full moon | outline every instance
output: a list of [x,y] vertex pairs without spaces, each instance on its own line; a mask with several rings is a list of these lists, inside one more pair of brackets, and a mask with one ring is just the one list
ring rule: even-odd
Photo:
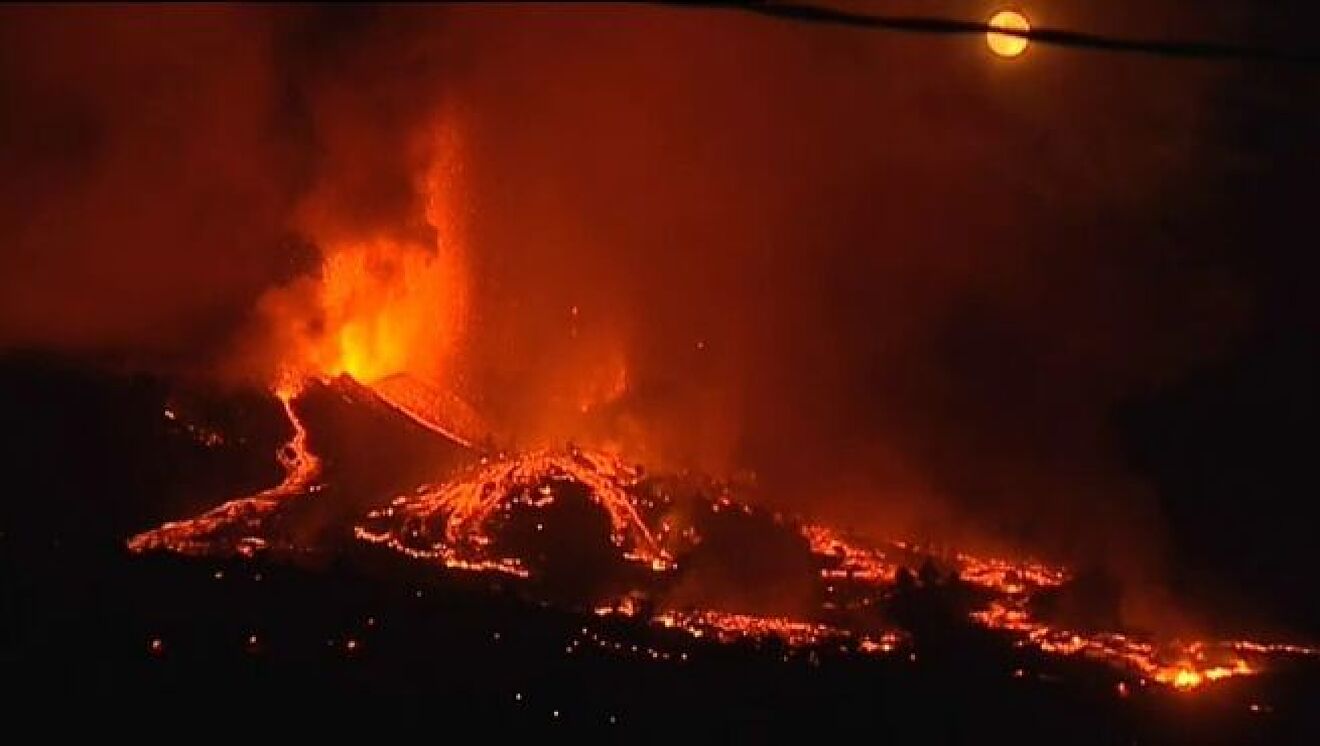
[[[986,38],[987,44],[993,53],[1003,58],[1013,58],[1022,54],[1028,46],[1028,38],[992,32],[987,33]],[[1010,10],[1003,10],[993,14],[988,23],[991,28],[1018,31],[1029,31],[1030,27],[1026,17],[1021,13]]]

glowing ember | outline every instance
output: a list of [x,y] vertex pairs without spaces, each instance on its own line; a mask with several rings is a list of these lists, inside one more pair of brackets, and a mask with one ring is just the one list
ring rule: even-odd
[[163,417],[173,423],[197,443],[209,448],[214,448],[225,444],[225,439],[222,434],[206,426],[194,423],[182,421],[178,413],[168,407],[163,410]]
[[637,603],[630,597],[626,597],[613,603],[601,604],[594,609],[594,613],[598,616],[602,616],[617,615],[632,618],[638,613]]

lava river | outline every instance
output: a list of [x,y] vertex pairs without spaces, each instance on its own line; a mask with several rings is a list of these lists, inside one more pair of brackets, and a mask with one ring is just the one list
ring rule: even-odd
[[[1191,690],[1227,678],[1257,674],[1281,659],[1318,656],[1316,648],[1277,642],[1157,639],[1127,632],[1064,629],[1035,616],[1033,598],[1064,586],[1072,579],[1068,569],[1039,562],[927,550],[903,541],[867,542],[824,525],[765,511],[741,501],[727,488],[707,483],[696,500],[675,498],[668,482],[615,455],[574,446],[513,453],[479,453],[474,447],[477,419],[460,401],[399,378],[371,388],[373,395],[404,416],[469,450],[471,463],[439,480],[379,501],[350,528],[356,539],[449,572],[493,573],[532,583],[545,569],[504,536],[518,519],[533,516],[536,533],[546,527],[539,517],[560,501],[578,500],[604,516],[610,555],[596,564],[617,564],[616,583],[592,588],[603,597],[576,598],[574,604],[600,617],[648,618],[654,625],[721,642],[775,640],[791,649],[811,649],[827,645],[860,655],[900,654],[910,646],[910,636],[877,610],[903,586],[931,582],[906,569],[939,564],[950,581],[973,591],[979,603],[969,621],[1012,638],[1015,645],[1051,655],[1082,658],[1112,667],[1126,682]],[[193,518],[170,522],[129,539],[127,548],[136,553],[163,551],[193,556],[228,556],[306,549],[272,537],[269,525],[296,502],[321,499],[324,474],[297,404],[310,381],[293,380],[273,389],[293,433],[276,454],[286,476],[278,486],[224,503]],[[785,611],[695,605],[676,592],[689,560],[708,539],[704,522],[717,516],[765,526],[766,530],[791,535],[809,554],[823,599],[816,609]]]

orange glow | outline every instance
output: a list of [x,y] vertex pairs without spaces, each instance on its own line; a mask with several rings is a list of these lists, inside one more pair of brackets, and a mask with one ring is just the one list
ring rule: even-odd
[[820,570],[823,578],[831,579],[854,580],[876,584],[893,582],[900,566],[887,559],[883,551],[875,548],[861,547],[844,539],[841,535],[824,526],[808,524],[802,527],[801,532],[814,554],[832,560],[831,565]]
[[[560,481],[580,484],[609,517],[611,539],[622,559],[661,573],[677,567],[666,543],[687,533],[656,515],[657,504],[640,491],[641,472],[616,457],[600,452],[572,448],[529,452],[482,461],[439,486],[425,485],[370,513],[354,532],[358,539],[455,570],[496,572],[527,579],[533,573],[522,557],[493,554],[495,526],[515,508],[548,506],[556,500]],[[1245,641],[1152,641],[1124,633],[1069,630],[1031,617],[1029,602],[1036,592],[1065,584],[1070,576],[1065,569],[1038,562],[955,553],[951,558],[960,581],[980,587],[994,596],[986,608],[971,615],[974,622],[1019,637],[1018,643],[1052,655],[1086,658],[1184,692],[1227,678],[1257,674],[1276,656],[1318,656],[1320,650],[1294,644]],[[320,462],[309,449],[306,430],[292,405],[300,390],[300,379],[285,375],[274,388],[295,432],[277,455],[287,474],[282,484],[251,497],[230,501],[196,518],[167,524],[129,540],[132,551],[164,549],[185,554],[253,554],[267,545],[259,534],[262,522],[291,498],[316,491]],[[863,632],[812,619],[754,615],[714,609],[669,609],[656,612],[648,621],[699,638],[725,642],[777,639],[791,648],[837,647],[842,653],[885,654],[900,648],[908,638],[901,631]],[[821,564],[820,577],[830,583],[851,583],[883,592],[896,580],[900,560],[932,556],[909,544],[893,540],[883,548],[863,545],[828,527],[807,523],[798,529]],[[595,604],[596,616],[635,618],[642,614],[644,594]],[[754,513],[752,507],[724,494],[710,503],[710,510]],[[668,652],[641,650],[654,660],[669,660]],[[621,645],[594,638],[599,645],[618,651]],[[1117,685],[1119,696],[1129,696],[1127,683]]]
[[[316,490],[314,481],[320,472],[321,461],[310,449],[307,430],[293,406],[293,401],[301,392],[301,378],[285,375],[276,383],[274,391],[293,430],[292,438],[277,450],[276,457],[286,473],[280,484],[251,496],[228,501],[195,518],[167,523],[153,530],[136,535],[128,541],[128,548],[134,552],[165,550],[196,556],[215,553],[218,548],[224,547],[224,553],[250,555],[266,547],[266,540],[254,534],[263,519],[277,510],[287,500]],[[223,577],[217,570],[217,579]]]
[[[1021,644],[1033,646],[1044,652],[1066,656],[1079,656],[1103,662],[1181,691],[1197,689],[1208,683],[1236,676],[1252,675],[1262,670],[1262,659],[1271,654],[1315,655],[1320,651],[1296,645],[1276,646],[1246,641],[1213,642],[1172,640],[1158,644],[1118,632],[1083,632],[1054,627],[1033,618],[1021,603],[1010,600],[993,602],[986,610],[974,613],[973,618],[988,627],[1022,635]],[[1258,662],[1249,661],[1246,656],[1254,654]]]
[[959,567],[958,575],[962,581],[1010,595],[1018,595],[1035,590],[1060,586],[1068,580],[1068,573],[1064,569],[1029,560],[1019,561],[990,557],[979,557],[957,552],[956,557]]
[[[374,530],[359,525],[355,532],[359,539],[391,547],[415,558],[434,558],[450,568],[496,571],[524,577],[529,575],[520,557],[490,557],[487,548],[492,542],[489,530],[490,518],[524,504],[541,505],[554,500],[554,482],[571,479],[587,487],[592,500],[606,510],[611,524],[611,541],[623,551],[623,557],[658,571],[670,569],[672,558],[638,512],[640,500],[628,491],[641,479],[637,470],[607,454],[577,449],[565,451],[537,451],[483,463],[474,470],[440,486],[420,488],[416,494],[397,498],[386,508],[368,513],[368,521],[385,526]],[[415,528],[434,525],[441,527],[434,533]]]
[[[1003,58],[1014,58],[1019,56],[1028,48],[1028,39],[1022,36],[992,32],[987,33],[986,38],[987,44],[993,53]],[[1025,32],[1030,30],[1030,26],[1025,16],[1017,11],[1007,10],[1001,10],[991,17],[988,24],[991,28],[1013,31]]]
[[769,617],[707,610],[690,612],[667,611],[657,615],[653,621],[663,627],[680,629],[695,637],[711,637],[721,642],[777,638],[792,647],[810,647],[830,643],[841,643],[856,639],[856,650],[870,654],[891,653],[904,639],[899,632],[886,632],[876,638],[864,636],[858,637],[846,630],[825,624],[782,617]]
[[603,361],[593,367],[589,366],[580,377],[575,398],[578,411],[586,414],[599,407],[614,402],[626,392],[628,387],[628,374],[626,362],[618,349],[610,351]]
[[436,381],[456,347],[462,325],[462,286],[458,269],[446,254],[408,246],[386,239],[344,248],[328,254],[323,267],[321,302],[327,332],[314,352],[313,369],[322,375],[332,376],[345,373],[368,385],[392,375],[405,372]]
[[[765,616],[708,610],[662,610],[650,619],[652,623],[665,628],[679,630],[695,638],[727,643],[776,639],[790,647],[805,648],[836,644],[845,650],[874,655],[891,653],[906,642],[906,635],[896,630],[888,630],[876,635],[859,635],[849,630],[823,623],[780,616]],[[639,612],[636,602],[629,596],[598,605],[593,612],[600,617],[618,616],[628,618],[636,617]]]
[[381,379],[370,386],[370,390],[387,404],[417,423],[462,445],[472,447],[489,434],[489,428],[481,416],[464,400],[448,389],[431,384],[407,374],[398,374]]
[[458,201],[457,164],[462,154],[451,124],[442,127],[429,163],[415,181],[416,197],[423,207],[406,233],[390,225],[367,231],[344,229],[332,212],[313,204],[306,209],[304,230],[321,254],[317,272],[265,293],[259,303],[259,315],[268,333],[267,363],[282,376],[326,379],[346,374],[368,387],[392,376],[404,375],[442,387],[451,382],[455,359],[466,328],[469,283]]
[[[604,452],[570,448],[540,450],[486,459],[439,486],[425,485],[370,513],[355,530],[356,538],[456,570],[496,572],[527,579],[532,573],[522,557],[495,555],[493,533],[501,518],[520,506],[536,508],[554,503],[561,481],[582,485],[590,499],[608,514],[611,539],[622,559],[661,573],[677,567],[666,544],[672,539],[690,539],[687,527],[678,529],[656,513],[657,503],[640,490],[642,470]],[[988,607],[972,614],[973,622],[1020,637],[1018,644],[1058,656],[1081,656],[1180,691],[1191,691],[1222,679],[1259,673],[1273,655],[1318,656],[1320,650],[1293,644],[1246,641],[1211,642],[1151,641],[1119,632],[1085,632],[1052,626],[1031,616],[1029,603],[1035,592],[1064,585],[1070,577],[1066,569],[1038,562],[956,553],[949,557],[960,581],[983,588],[994,596]],[[128,540],[133,552],[166,550],[188,555],[252,555],[268,547],[262,524],[291,500],[317,492],[321,461],[310,449],[309,434],[293,405],[307,379],[285,368],[272,387],[294,433],[275,455],[286,472],[280,484],[249,497],[231,500],[193,519],[172,522]],[[752,615],[713,609],[668,609],[651,616],[651,623],[721,642],[774,638],[791,647],[835,646],[846,653],[879,654],[894,651],[907,638],[900,632],[886,631],[876,636],[812,619]],[[820,575],[833,594],[835,581],[883,591],[895,582],[901,562],[932,555],[899,540],[871,547],[820,524],[803,524],[798,530],[821,563]],[[433,393],[398,375],[378,386],[386,400],[423,422],[453,416],[447,404],[424,404]],[[635,617],[642,613],[638,599],[627,596],[595,606],[597,616]],[[710,510],[755,513],[753,508],[725,493],[710,503]],[[649,649],[650,658],[667,661],[667,653]],[[160,654],[164,644],[152,641],[152,652]],[[1127,684],[1118,685],[1119,696],[1127,696]],[[350,639],[345,646],[351,653],[358,645]]]

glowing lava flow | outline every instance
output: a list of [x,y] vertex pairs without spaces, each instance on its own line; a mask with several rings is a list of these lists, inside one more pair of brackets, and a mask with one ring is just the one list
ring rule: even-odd
[[1069,575],[1065,569],[1031,561],[1017,561],[992,557],[987,558],[958,553],[956,557],[959,578],[965,582],[1012,596],[1060,586],[1068,581]]
[[610,540],[624,551],[624,557],[658,571],[668,569],[673,561],[638,512],[637,499],[628,491],[641,479],[637,470],[606,454],[573,448],[566,451],[541,450],[482,463],[475,470],[438,487],[423,487],[414,495],[396,498],[389,507],[369,513],[368,521],[385,521],[382,530],[358,526],[354,533],[364,541],[382,544],[414,557],[436,559],[450,568],[492,570],[525,577],[529,574],[519,557],[490,557],[491,519],[523,503],[538,507],[555,500],[548,483],[573,480],[587,488],[592,501],[606,510],[611,524]]
[[783,617],[751,615],[708,610],[690,612],[668,611],[656,615],[653,621],[666,628],[680,629],[697,638],[709,636],[721,642],[727,643],[743,640],[761,641],[767,639],[777,639],[791,647],[810,647],[828,644],[842,644],[854,642],[858,651],[869,653],[887,653],[895,649],[904,639],[899,632],[887,632],[876,638],[854,635],[851,631],[827,624]]
[[407,374],[403,373],[386,377],[369,385],[370,390],[389,406],[420,425],[465,447],[472,448],[479,441],[488,435],[488,428],[480,416],[460,396]]
[[[1267,658],[1285,656],[1320,656],[1320,649],[1291,644],[1232,641],[1211,642],[1170,640],[1158,643],[1117,631],[1085,632],[1056,627],[1031,616],[1030,599],[1038,592],[1062,586],[1071,578],[1066,569],[1035,561],[976,556],[959,552],[950,557],[959,582],[979,587],[994,596],[987,607],[971,614],[972,620],[988,628],[1016,635],[1020,647],[1033,647],[1048,654],[1089,659],[1132,673],[1143,681],[1151,681],[1185,691],[1231,677],[1257,674],[1267,667]],[[827,561],[820,575],[830,581],[850,581],[873,586],[893,585],[899,566],[884,550],[863,546],[822,525],[803,525],[801,532],[815,554]],[[894,540],[891,544],[895,552],[918,558],[931,555],[910,544]]]
[[[651,506],[646,498],[635,495],[640,472],[608,454],[574,448],[566,451],[542,450],[487,462],[439,487],[423,487],[413,495],[396,498],[389,507],[369,513],[367,523],[377,523],[378,528],[357,527],[355,533],[363,541],[384,545],[411,557],[438,562],[452,569],[500,572],[525,578],[532,574],[520,558],[493,556],[490,551],[498,518],[519,507],[540,508],[555,502],[554,482],[573,482],[586,488],[591,500],[605,510],[610,519],[612,543],[623,550],[623,557],[660,572],[674,567],[673,558],[662,546],[661,538],[651,531],[638,508]],[[829,645],[867,654],[889,653],[899,645],[903,635],[895,631],[872,636],[816,621],[704,609],[661,611],[648,619],[652,624],[720,642],[777,640],[791,649]],[[597,606],[597,616],[635,617],[641,610],[632,597]],[[864,565],[867,552],[856,550],[850,568],[864,574],[873,572]],[[726,497],[712,504],[713,509],[735,505]]]
[[807,541],[812,552],[821,557],[832,560],[831,566],[821,569],[821,576],[828,580],[852,580],[876,585],[893,583],[901,566],[889,560],[881,549],[860,546],[846,540],[836,532],[824,526],[808,524],[801,527],[801,534]]
[[[532,572],[520,556],[498,556],[496,536],[513,510],[545,508],[559,498],[559,484],[574,484],[609,517],[610,540],[625,559],[661,573],[677,567],[666,546],[672,529],[642,488],[642,471],[609,454],[576,448],[536,451],[482,461],[440,486],[426,485],[369,514],[354,530],[356,538],[453,569],[500,572],[526,579]],[[1177,690],[1191,690],[1213,681],[1261,672],[1275,656],[1320,656],[1320,650],[1297,645],[1251,642],[1155,642],[1120,632],[1084,632],[1060,628],[1031,617],[1030,602],[1035,593],[1064,585],[1070,577],[1065,569],[1040,563],[958,553],[938,555],[955,570],[957,580],[989,594],[988,606],[970,616],[975,623],[1019,637],[1016,644],[1049,654],[1094,660]],[[132,538],[127,544],[133,552],[167,550],[187,555],[252,554],[266,546],[265,526],[292,498],[317,492],[321,462],[310,449],[308,433],[294,406],[303,382],[289,377],[273,389],[294,432],[276,454],[286,473],[282,483],[252,496],[231,500],[193,519],[172,522]],[[790,648],[836,647],[845,652],[888,653],[902,644],[907,635],[892,631],[867,632],[821,620],[742,614],[713,608],[651,611],[650,623],[719,642],[776,640]],[[819,562],[819,574],[832,594],[837,583],[852,584],[853,612],[884,600],[894,586],[902,566],[926,561],[934,555],[901,541],[870,547],[824,526],[805,524],[797,528]],[[393,406],[417,408],[429,420],[448,410],[425,406],[429,393],[401,380],[397,385],[371,389]],[[630,596],[595,608],[599,616],[637,617],[643,605]],[[756,511],[724,494],[711,503],[711,510],[733,509],[750,514]],[[390,399],[403,390],[403,405]]]
[[134,536],[126,543],[129,549],[137,553],[159,550],[166,550],[193,556],[212,554],[227,543],[220,536],[238,528],[244,535],[231,540],[229,545],[232,552],[248,555],[265,546],[265,539],[255,535],[262,522],[290,498],[317,490],[313,482],[320,471],[321,461],[309,448],[307,430],[292,404],[302,389],[302,381],[290,376],[275,386],[273,393],[279,401],[293,430],[292,438],[277,450],[276,456],[286,475],[280,484],[251,496],[228,501],[194,518],[166,523],[157,528]]
[[[790,648],[815,648],[829,645],[837,647],[843,651],[877,655],[890,653],[908,641],[908,636],[899,630],[887,630],[875,635],[858,633],[835,625],[781,616],[765,616],[706,609],[660,611],[649,618],[650,622],[664,628],[676,630],[699,639],[706,638],[722,643],[745,641],[756,643],[774,640]],[[637,602],[629,595],[612,602],[599,605],[594,609],[595,616],[636,618],[641,610]]]
[[1018,562],[997,558],[981,558],[958,553],[959,579],[1000,595],[987,608],[972,613],[972,619],[988,628],[1019,635],[1018,646],[1031,646],[1049,654],[1081,657],[1134,673],[1144,681],[1150,680],[1182,690],[1191,690],[1204,684],[1232,677],[1259,673],[1265,667],[1265,657],[1285,655],[1316,655],[1320,650],[1293,645],[1277,645],[1243,641],[1212,642],[1171,640],[1158,642],[1115,631],[1083,632],[1054,626],[1032,617],[1029,608],[1031,595],[1040,590],[1061,586],[1069,579],[1064,569],[1035,562]]
[[[1144,678],[1185,690],[1229,677],[1259,673],[1260,665],[1252,665],[1242,653],[1254,651],[1262,655],[1285,652],[1273,646],[1247,642],[1170,642],[1159,645],[1116,632],[1083,633],[1053,627],[1033,619],[1025,610],[1003,601],[995,601],[988,609],[974,613],[973,618],[991,628],[1012,632],[1023,636],[1019,644],[1033,646],[1048,653],[1066,656],[1078,656],[1107,663],[1133,672]],[[1291,654],[1315,654],[1312,650],[1296,646],[1285,646]]]
[[972,613],[973,620],[991,629],[1000,630],[1020,636],[1018,646],[1031,646],[1050,654],[1082,657],[1135,673],[1144,681],[1150,680],[1182,690],[1194,689],[1204,684],[1236,676],[1251,675],[1263,671],[1266,657],[1320,655],[1320,650],[1297,645],[1260,643],[1251,641],[1219,641],[1215,642],[1171,640],[1158,642],[1115,631],[1083,632],[1053,626],[1032,617],[1028,609],[1031,593],[1038,589],[1062,585],[1068,578],[1063,570],[1035,563],[1015,563],[998,559],[983,560],[960,554],[959,559],[964,563],[959,577],[963,580],[1002,594],[985,609]]

